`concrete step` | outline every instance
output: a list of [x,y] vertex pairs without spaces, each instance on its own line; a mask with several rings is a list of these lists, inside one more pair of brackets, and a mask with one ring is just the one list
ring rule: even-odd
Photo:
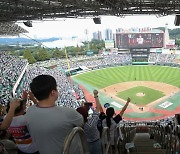
[[155,140],[151,139],[150,138],[150,134],[148,133],[136,133],[134,138],[132,142],[133,142],[135,146],[134,145],[134,149],[130,149],[131,153],[130,151],[130,154],[166,154],[166,149],[161,149],[159,148],[161,147],[157,148],[157,144],[158,144]]
[[153,145],[157,142],[153,141],[150,141],[146,142],[134,142],[135,147],[141,146],[140,147],[146,146],[149,147],[153,147]]
[[166,154],[166,152],[131,152],[133,153],[129,153],[132,154]]
[[166,153],[165,149],[164,151],[155,151],[151,152],[153,151],[149,151],[139,152],[140,151],[136,152],[130,152],[130,154],[166,154]]
[[150,137],[149,133],[136,133],[134,139],[133,140],[134,144],[135,142],[139,142],[150,141]]
[[136,151],[155,151],[160,150],[162,149],[157,149],[150,147],[135,147]]
[[157,149],[150,147],[152,148],[148,147],[143,147],[139,148],[135,148],[135,151],[138,152],[154,152],[161,151],[165,151],[165,149]]

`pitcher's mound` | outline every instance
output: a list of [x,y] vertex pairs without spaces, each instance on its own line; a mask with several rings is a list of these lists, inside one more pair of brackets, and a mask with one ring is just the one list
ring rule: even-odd
[[143,93],[137,93],[136,96],[141,97],[145,96],[145,94]]

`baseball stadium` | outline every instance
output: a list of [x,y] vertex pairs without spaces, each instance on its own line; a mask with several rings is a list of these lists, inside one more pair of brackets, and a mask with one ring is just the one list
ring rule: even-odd
[[[107,103],[111,106],[115,108],[117,113],[120,111],[129,96],[131,98],[131,102],[129,108],[125,111],[124,119],[129,120],[139,121],[150,120],[156,120],[166,118],[174,115],[179,112],[180,84],[179,78],[180,72],[179,67],[175,62],[178,55],[170,53],[168,54],[163,54],[162,47],[168,42],[164,42],[168,34],[168,31],[166,27],[165,32],[157,29],[154,30],[150,29],[134,29],[131,31],[123,31],[121,28],[121,31],[116,33],[115,45],[119,50],[121,57],[117,63],[115,62],[116,66],[111,63],[103,66],[96,70],[90,70],[87,72],[72,77],[73,81],[82,86],[87,92],[87,97],[92,101],[90,98],[93,89],[97,89],[100,93],[100,99],[102,106]],[[118,55],[111,55],[116,62]],[[126,50],[125,54],[121,54],[121,49]],[[112,61],[109,58],[104,58],[108,61]]]
[[[55,0],[20,0],[8,1],[2,0],[0,6],[0,40],[0,154],[180,154],[180,28],[170,29],[167,22],[163,25],[154,26],[157,20],[149,17],[153,15],[158,18],[166,16],[175,17],[174,26],[180,26],[180,0],[174,0],[104,0],[67,1]],[[138,15],[147,15],[149,21],[141,20],[135,17],[131,22],[134,27],[130,28],[123,18],[127,16]],[[101,19],[107,24],[105,29],[100,26],[91,26],[97,32],[89,32],[87,18],[95,24],[101,24]],[[61,45],[52,48],[48,45],[57,43]],[[84,20],[78,26],[74,23],[80,19]],[[111,21],[112,17],[117,17],[118,23]],[[57,29],[53,27],[55,21],[59,21]],[[65,46],[67,40],[74,45]],[[37,33],[42,32],[42,36],[37,36],[33,31]],[[84,30],[84,36],[77,35]],[[92,40],[89,39],[89,33],[93,35]],[[50,38],[46,35],[59,36]],[[71,30],[73,36],[68,36]],[[42,27],[36,25],[43,23]],[[46,26],[44,21],[49,22]],[[135,22],[139,23],[137,28]]]

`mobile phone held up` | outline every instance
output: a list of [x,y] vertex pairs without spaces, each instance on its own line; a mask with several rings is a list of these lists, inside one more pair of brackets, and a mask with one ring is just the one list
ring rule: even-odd
[[89,107],[93,106],[93,103],[91,102],[85,102],[84,105],[87,105]]

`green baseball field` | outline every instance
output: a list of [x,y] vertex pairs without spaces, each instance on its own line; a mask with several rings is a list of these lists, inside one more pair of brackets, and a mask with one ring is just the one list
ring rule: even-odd
[[131,88],[127,90],[117,93],[117,96],[125,100],[126,100],[126,98],[130,97],[133,101],[135,104],[140,105],[145,105],[150,103],[164,96],[164,94],[160,91],[152,89],[147,87],[141,86],[136,86],[138,87]]
[[[122,66],[118,67],[113,67],[96,70],[77,75],[72,77],[73,81],[77,83],[84,89],[86,97],[90,101],[94,101],[92,94],[93,90],[96,89],[99,91],[99,96],[101,104],[109,103],[113,107],[119,112],[123,106],[127,98],[129,97],[131,98],[131,102],[123,117],[130,120],[154,120],[163,118],[171,116],[180,111],[180,69],[178,68],[158,66]],[[140,110],[139,107],[143,107],[143,109]]]

